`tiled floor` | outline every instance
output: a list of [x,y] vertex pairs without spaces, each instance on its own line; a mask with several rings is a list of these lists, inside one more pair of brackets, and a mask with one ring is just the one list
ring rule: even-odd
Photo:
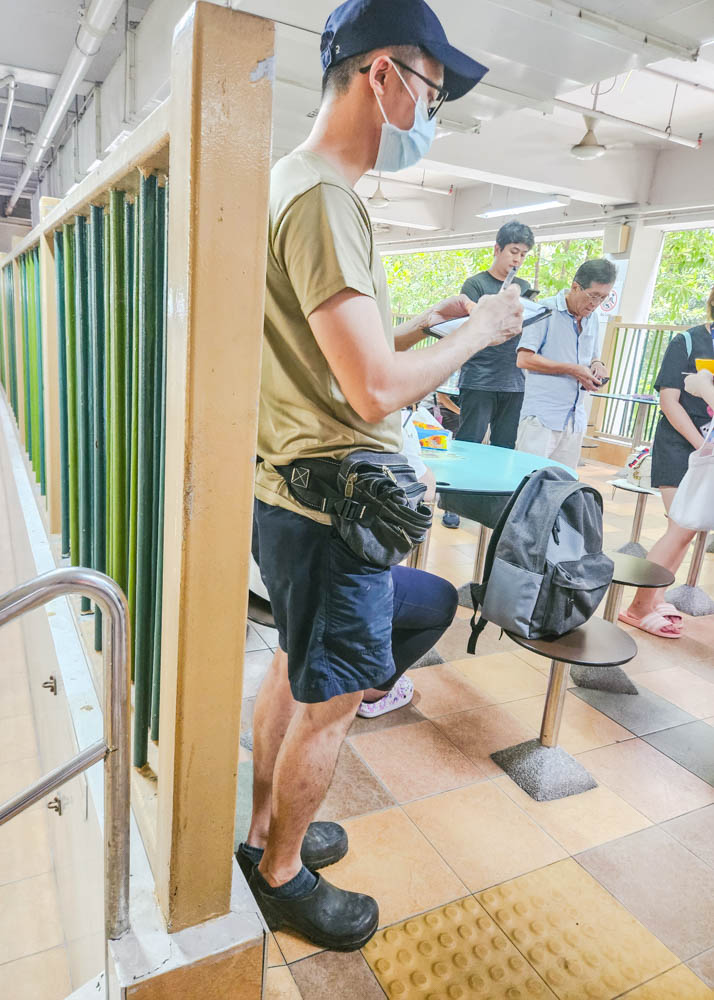
[[[271,939],[266,1000],[376,1000],[380,998],[543,998],[565,1000],[703,1000],[714,993],[714,619],[687,619],[684,639],[670,643],[633,631],[639,655],[626,667],[641,692],[638,696],[616,696],[570,688],[560,741],[597,778],[598,788],[566,800],[538,803],[528,797],[489,759],[492,752],[538,735],[549,665],[489,627],[479,641],[478,657],[466,656],[469,612],[460,608],[454,623],[437,648],[446,663],[411,671],[416,693],[412,706],[377,721],[356,720],[344,745],[320,818],[342,821],[350,837],[349,855],[325,874],[338,885],[372,893],[380,902],[381,929],[363,953],[344,955],[321,951],[286,933]],[[460,585],[471,575],[477,528],[464,521],[457,532],[434,525],[429,568]],[[628,540],[634,502],[621,493],[613,504],[606,482],[614,470],[591,464],[581,469],[582,477],[604,489],[606,546],[614,550]],[[250,630],[250,695],[254,693],[276,637],[272,630]],[[653,542],[665,524],[660,506],[649,503],[642,537]],[[250,767],[242,767],[238,830],[244,829],[250,794]],[[708,555],[702,575],[702,583],[714,594],[714,556]],[[244,717],[249,726],[253,699],[246,699]]]
[[[41,803],[0,828],[0,997],[10,1000],[62,1000],[70,991],[70,982],[47,828],[47,811]],[[40,777],[40,767],[28,685],[24,646],[19,623],[14,621],[0,629],[0,802],[6,800]],[[3,485],[0,481],[0,594],[17,584]]]

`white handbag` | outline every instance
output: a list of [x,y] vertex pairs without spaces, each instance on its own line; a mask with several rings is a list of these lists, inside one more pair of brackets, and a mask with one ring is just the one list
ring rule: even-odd
[[714,530],[714,422],[713,420],[703,446],[690,455],[688,469],[675,495],[669,514],[670,518],[683,528],[694,531],[703,531]]

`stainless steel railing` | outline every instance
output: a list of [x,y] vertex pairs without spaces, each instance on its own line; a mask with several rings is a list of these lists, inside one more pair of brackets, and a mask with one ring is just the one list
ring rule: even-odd
[[71,760],[47,774],[27,789],[0,806],[0,826],[95,763],[104,760],[104,831],[105,935],[108,940],[118,938],[129,929],[130,793],[129,742],[130,694],[130,643],[128,609],[125,594],[111,578],[94,570],[73,567],[48,572],[0,596],[0,626],[61,596],[75,594],[89,597],[102,608],[105,624],[103,706],[104,730],[103,739],[81,751]]

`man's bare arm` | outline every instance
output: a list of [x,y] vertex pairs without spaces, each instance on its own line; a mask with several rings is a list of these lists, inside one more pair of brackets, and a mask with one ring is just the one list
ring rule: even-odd
[[504,342],[521,331],[522,312],[517,289],[512,288],[495,296],[484,296],[477,304],[469,303],[471,314],[462,326],[436,344],[422,350],[397,354],[392,351],[385,337],[378,308],[373,299],[348,288],[337,293],[311,313],[308,320],[317,342],[350,405],[366,421],[375,424],[402,407],[422,398],[437,387],[472,355],[490,345]]

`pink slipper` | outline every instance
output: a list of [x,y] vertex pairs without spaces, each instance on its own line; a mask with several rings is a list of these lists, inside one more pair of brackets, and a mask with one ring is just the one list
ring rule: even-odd
[[675,606],[669,603],[663,602],[656,606],[655,611],[665,618],[676,628],[681,629],[684,623],[682,614],[677,610]]
[[665,638],[676,639],[681,637],[681,631],[666,631],[676,628],[672,623],[658,611],[654,611],[638,619],[626,612],[621,612],[618,617],[620,621],[655,636]]
[[374,702],[362,702],[356,714],[363,718],[374,718],[403,707],[412,701],[414,693],[414,687],[412,681],[404,675],[384,697]]

